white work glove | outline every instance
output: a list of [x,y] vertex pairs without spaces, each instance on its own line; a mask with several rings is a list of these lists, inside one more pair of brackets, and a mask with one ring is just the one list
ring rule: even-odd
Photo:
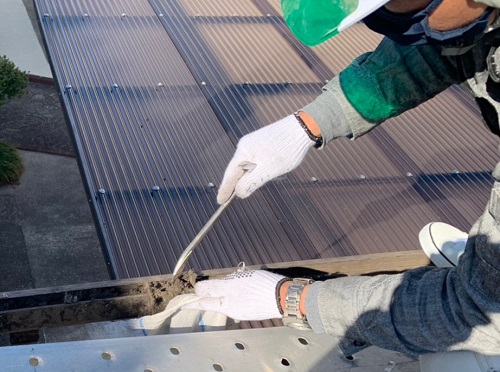
[[[218,204],[222,204],[229,199],[234,191],[238,197],[245,198],[249,196],[256,190],[268,181],[291,171],[301,163],[309,150],[314,146],[315,142],[311,140],[294,115],[290,115],[276,122],[244,136],[239,141],[236,151],[225,172],[217,197]],[[254,164],[253,168],[248,169],[248,164]]]
[[183,309],[188,309],[218,312],[236,320],[262,320],[283,317],[278,308],[276,293],[276,288],[281,279],[286,277],[262,270],[241,270],[233,273],[221,279],[215,279],[198,282],[195,286],[195,291],[196,295],[202,298],[183,307]]

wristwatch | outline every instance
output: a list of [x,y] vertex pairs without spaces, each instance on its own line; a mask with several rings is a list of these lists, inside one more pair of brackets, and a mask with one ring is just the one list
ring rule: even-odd
[[290,286],[288,287],[285,299],[285,308],[283,312],[283,324],[290,327],[302,329],[311,329],[307,321],[306,317],[301,314],[299,306],[301,294],[305,286],[314,282],[315,281],[311,279],[301,278],[294,278]]

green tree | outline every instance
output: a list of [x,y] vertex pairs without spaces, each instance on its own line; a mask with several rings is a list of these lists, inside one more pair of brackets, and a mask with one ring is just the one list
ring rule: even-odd
[[[28,84],[28,77],[26,72],[17,68],[13,62],[9,60],[5,55],[0,58],[0,106],[4,104],[10,98],[22,95]],[[0,143],[0,185],[8,183],[14,183],[18,182],[23,171],[23,164],[19,152],[13,147],[4,143]]]

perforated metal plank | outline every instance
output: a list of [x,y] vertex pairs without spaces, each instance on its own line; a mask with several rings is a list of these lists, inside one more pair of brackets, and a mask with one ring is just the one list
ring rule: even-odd
[[329,371],[345,365],[341,361],[335,339],[328,335],[296,330],[286,327],[264,329],[219,331],[210,332],[107,339],[6,347],[0,348],[0,361],[3,371],[48,371],[52,372],[83,371],[87,372],[98,371],[158,372],[165,371],[279,371]]
[[[315,98],[325,81],[343,69],[355,55],[373,48],[380,38],[358,24],[322,46],[311,49],[302,46],[291,36],[279,14],[279,1],[249,0],[241,2],[184,0],[97,1],[83,0],[36,0],[40,22],[79,155],[82,168],[112,271],[118,278],[170,273],[179,255],[216,208],[216,189],[239,138],[296,110]],[[453,88],[433,100],[356,141],[338,140],[321,152],[313,152],[299,169],[268,185],[249,199],[236,201],[220,219],[189,261],[197,269],[235,266],[240,260],[252,264],[416,249],[418,230],[428,221],[439,219],[467,230],[482,211],[491,183],[489,172],[496,162],[496,139],[484,129],[472,103],[460,89]]]

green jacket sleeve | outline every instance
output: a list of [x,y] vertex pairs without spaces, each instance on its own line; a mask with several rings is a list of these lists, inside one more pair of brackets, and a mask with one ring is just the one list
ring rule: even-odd
[[323,93],[302,109],[314,117],[320,128],[326,143],[336,138],[346,136],[356,138],[364,134],[389,118],[396,116],[423,103],[454,84],[463,82],[466,78],[462,72],[465,63],[474,59],[472,55],[458,57],[441,55],[442,48],[428,45],[418,46],[401,46],[385,38],[373,52],[363,54],[354,61],[336,77],[323,87]]
[[359,57],[347,68],[340,75],[340,84],[347,99],[358,112],[367,120],[375,123],[379,123],[415,107],[438,94],[453,84],[460,83],[465,80],[461,75],[457,66],[457,57],[442,56],[440,47],[428,45],[418,46],[401,46],[385,38],[374,52],[365,54]]

